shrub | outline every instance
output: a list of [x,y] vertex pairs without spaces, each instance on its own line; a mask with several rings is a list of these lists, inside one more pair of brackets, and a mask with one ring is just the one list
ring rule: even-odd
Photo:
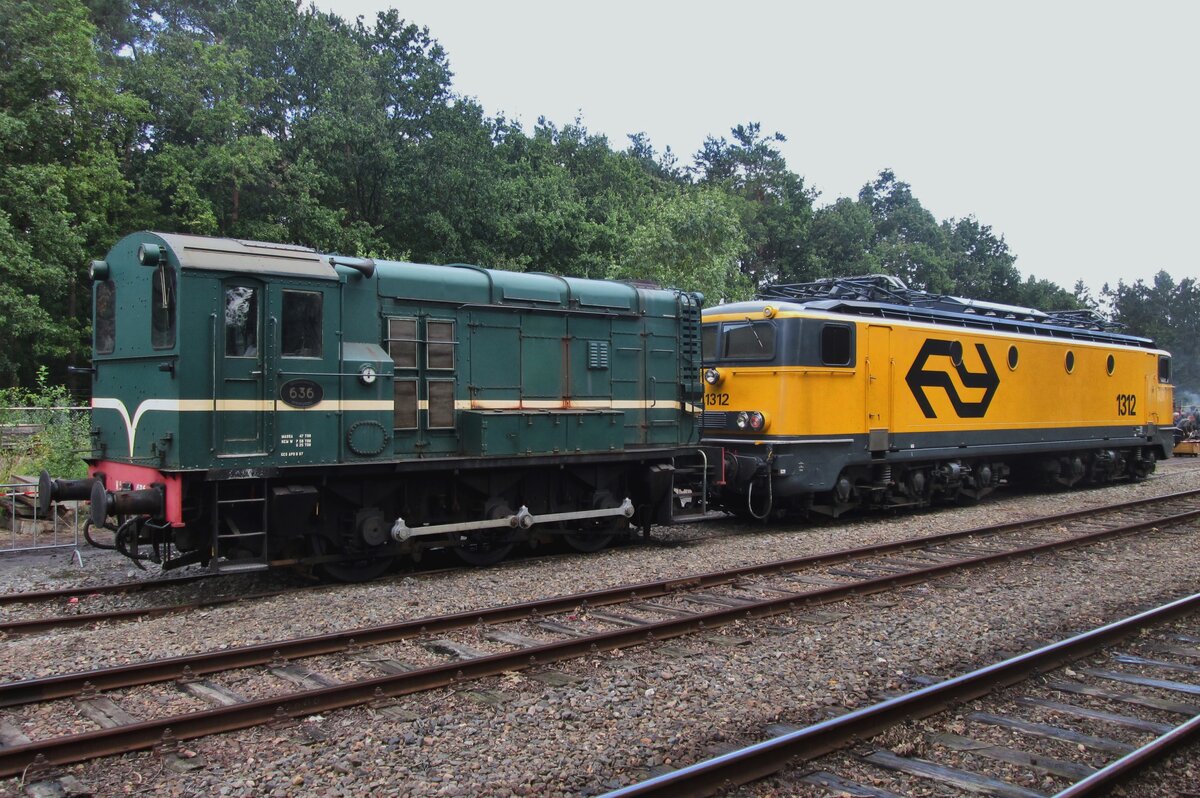
[[0,389],[0,427],[28,426],[33,428],[29,434],[3,434],[3,447],[0,451],[0,480],[10,482],[14,474],[36,474],[45,468],[53,477],[78,478],[86,477],[86,465],[81,457],[90,450],[90,416],[87,411],[69,410],[73,400],[65,386],[47,384],[48,370],[43,366],[38,369],[35,388],[31,389],[20,387]]

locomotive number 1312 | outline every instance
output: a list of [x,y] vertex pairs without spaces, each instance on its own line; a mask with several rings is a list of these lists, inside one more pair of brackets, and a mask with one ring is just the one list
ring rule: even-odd
[[1131,416],[1136,414],[1136,403],[1137,397],[1133,394],[1118,394],[1116,398],[1117,404],[1117,411],[1119,416]]

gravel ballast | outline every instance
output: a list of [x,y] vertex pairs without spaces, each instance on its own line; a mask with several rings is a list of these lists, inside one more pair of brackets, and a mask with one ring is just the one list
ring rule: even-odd
[[[891,691],[911,689],[909,675],[950,676],[1200,589],[1195,525],[988,568],[820,609],[820,617],[780,616],[637,649],[557,664],[552,669],[517,673],[403,699],[389,709],[363,707],[336,712],[282,729],[259,728],[186,743],[196,769],[180,772],[153,754],[136,754],[68,768],[97,795],[589,795],[645,777],[656,767],[686,764],[710,756],[715,746],[764,740],[770,723],[806,724],[824,718],[831,708],[862,706]],[[1145,483],[1065,493],[997,494],[978,506],[773,529],[725,522],[659,533],[658,538],[709,536],[683,547],[629,546],[592,555],[538,559],[486,569],[390,578],[373,584],[342,586],[98,629],[80,629],[6,641],[0,653],[0,677],[9,680],[362,626],[771,560],[1087,507],[1200,487],[1200,463],[1173,459]],[[91,551],[81,572],[60,555],[0,559],[0,590],[5,592],[127,577],[128,563]],[[11,716],[31,737],[78,723],[25,711]],[[1159,793],[1200,761],[1193,749],[1151,780]],[[784,778],[742,788],[746,794],[794,794],[802,789]],[[330,675],[357,673],[360,666],[314,660],[304,665]],[[166,687],[153,698],[155,716],[180,706]],[[18,792],[17,780],[0,781],[0,791]]]

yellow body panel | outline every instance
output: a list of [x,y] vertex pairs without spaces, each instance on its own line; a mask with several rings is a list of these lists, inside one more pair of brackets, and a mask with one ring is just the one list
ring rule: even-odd
[[[1165,352],[1129,346],[903,321],[853,317],[837,314],[786,311],[774,313],[773,318],[812,318],[856,326],[854,365],[841,367],[722,365],[720,383],[706,386],[704,410],[763,412],[768,420],[762,434],[770,438],[797,436],[837,436],[887,430],[891,435],[938,432],[1085,427],[1138,427],[1171,424],[1173,395],[1171,385],[1159,381],[1158,360]],[[731,315],[705,314],[704,323],[747,320],[745,312]],[[1017,365],[1009,367],[1009,350],[1016,347]],[[960,366],[945,348],[961,351]],[[991,393],[978,383],[995,384]],[[1073,357],[1073,366],[1068,372],[1067,357]]]

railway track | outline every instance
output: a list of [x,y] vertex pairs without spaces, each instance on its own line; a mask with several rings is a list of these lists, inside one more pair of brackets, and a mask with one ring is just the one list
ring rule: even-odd
[[[178,741],[369,702],[382,707],[400,696],[575,657],[709,631],[726,624],[804,610],[817,605],[923,582],[962,570],[1098,542],[1200,519],[1200,490],[1136,502],[802,558],[342,632],[0,684],[0,705],[10,709],[0,718],[0,775],[15,775],[32,766],[59,764],[157,746],[171,746]],[[61,702],[49,714],[64,723],[60,734],[36,740],[26,738],[21,727],[29,712],[45,710],[45,702]],[[138,691],[171,682],[175,684],[154,696],[179,711],[164,717],[140,717]]]
[[[1200,613],[1200,593],[946,681],[771,738],[606,794],[605,798],[648,796],[707,796],[805,763],[810,767],[797,781],[849,795],[898,798],[898,786],[908,786],[923,795],[935,784],[1005,798],[1045,798],[1047,786],[1060,798],[1100,794],[1198,735],[1200,723],[1200,639],[1196,635]],[[911,727],[908,734],[895,734],[892,746],[873,744],[899,727]],[[839,759],[827,755],[851,746],[859,749]],[[1181,633],[1175,620],[1187,619]],[[1130,646],[1142,654],[1123,653]]]
[[171,588],[213,578],[215,574],[203,573],[161,579],[78,586],[50,590],[28,591],[0,594],[0,606],[41,602],[50,602],[93,595],[130,594],[164,588]]
[[[280,588],[263,589],[261,576],[249,578],[238,574],[225,577],[208,574],[196,574],[182,577],[7,594],[0,596],[0,604],[10,608],[0,623],[0,635],[9,637],[104,623],[109,624],[179,613],[229,604],[263,599],[302,590],[319,589],[327,585],[290,585]],[[103,602],[112,602],[114,597],[131,597],[130,605],[89,611],[88,606]],[[181,591],[195,594],[184,601],[162,602],[163,595]],[[32,611],[45,612],[45,606],[60,610],[55,614],[19,617]],[[268,583],[280,581],[277,576],[268,576]]]
[[[56,604],[71,611],[32,617],[6,617],[0,620],[0,636],[14,637],[62,629],[133,621],[271,598],[296,592],[343,588],[341,584],[294,584],[278,589],[253,589],[254,582],[245,583],[246,575],[219,575],[204,573],[166,579],[149,580],[0,595],[0,606],[22,604],[40,606]],[[215,579],[222,583],[218,594],[201,592],[186,601],[167,603],[138,602],[133,606],[85,612],[85,604],[80,601],[108,595],[140,595],[190,586],[204,592],[208,581]],[[1159,501],[1166,497],[1152,497],[1085,511],[1089,513],[1102,511],[1125,512]],[[713,537],[700,535],[675,538],[660,544],[668,547],[687,546]],[[973,529],[956,534],[966,537],[989,534],[991,530],[1004,531],[1012,528],[1010,524]],[[424,576],[457,571],[462,567],[435,567],[418,571]],[[547,555],[532,555],[513,562],[530,562],[546,559]],[[859,549],[843,552],[847,559],[860,557]],[[1190,493],[1168,494],[1184,500]],[[1061,515],[1061,520],[1071,520],[1076,514]],[[1058,516],[1045,520],[1050,524]],[[393,576],[397,582],[405,576]],[[225,585],[226,579],[235,581]],[[386,580],[375,580],[379,584]]]

